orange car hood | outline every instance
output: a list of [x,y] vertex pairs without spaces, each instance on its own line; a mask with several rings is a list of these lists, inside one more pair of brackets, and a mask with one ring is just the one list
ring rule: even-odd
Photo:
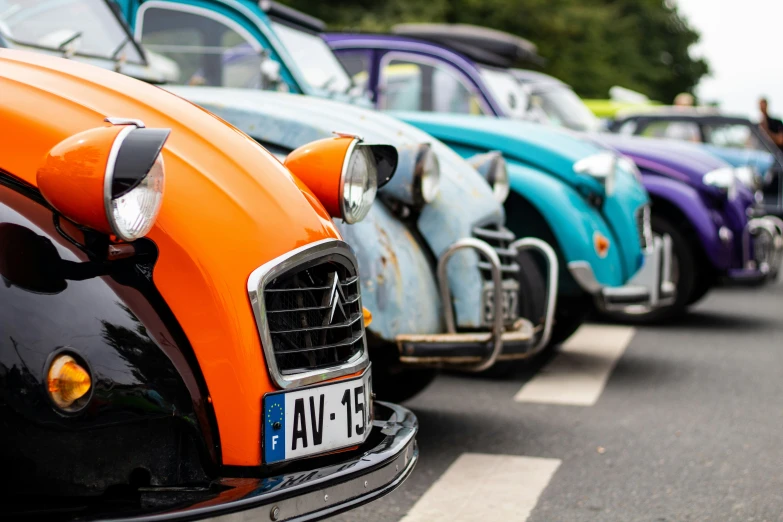
[[149,127],[164,127],[173,130],[162,152],[166,169],[165,191],[159,218],[148,236],[160,250],[152,279],[187,334],[203,371],[216,414],[224,465],[259,465],[261,397],[274,388],[269,379],[247,292],[247,278],[255,268],[297,247],[326,238],[340,238],[328,214],[302,183],[293,177],[275,158],[247,136],[203,110],[159,88],[105,70],[62,59],[20,51],[0,50],[0,167],[35,186],[36,172],[47,151],[61,140],[80,131],[104,125],[105,116],[140,119]]

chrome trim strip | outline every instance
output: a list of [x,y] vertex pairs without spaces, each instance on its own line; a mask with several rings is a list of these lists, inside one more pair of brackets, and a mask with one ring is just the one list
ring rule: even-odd
[[487,243],[481,240],[473,238],[463,238],[452,244],[441,256],[438,262],[437,273],[441,294],[442,304],[448,332],[452,334],[456,333],[456,327],[449,286],[447,271],[448,260],[460,249],[471,248],[482,254],[490,261],[493,283],[496,290],[493,295],[495,315],[492,330],[493,350],[487,358],[477,364],[463,369],[476,372],[484,371],[493,365],[502,351],[503,343],[504,320],[502,310],[502,301],[503,292],[497,289],[503,289],[499,257],[493,248]]
[[[321,369],[302,372],[290,375],[283,375],[277,367],[273,343],[266,319],[266,309],[264,295],[264,287],[277,276],[303,263],[332,254],[338,254],[347,258],[353,265],[354,272],[358,274],[358,262],[352,249],[348,244],[340,240],[327,238],[306,245],[286,253],[268,262],[254,270],[248,277],[248,294],[255,318],[264,355],[271,379],[281,388],[285,389],[307,385],[354,373],[367,367],[369,362],[365,329],[362,324],[363,351],[352,359],[333,368]],[[361,309],[361,285],[359,281],[359,306]]]
[[353,139],[346,152],[341,170],[339,185],[340,195],[339,193],[342,219],[345,223],[352,224],[356,221],[348,221],[346,218],[346,204],[345,181],[347,172],[353,152],[357,144],[361,142],[361,138],[352,135]]
[[145,128],[145,125],[143,121],[139,119],[126,118],[120,117],[107,117],[103,120],[114,125],[133,125],[139,128]]
[[117,229],[111,210],[111,201],[112,203],[111,191],[113,180],[113,176],[119,151],[125,139],[137,127],[133,125],[128,125],[121,130],[116,137],[112,145],[107,162],[105,171],[103,191],[104,210],[107,221],[113,233],[121,239],[127,241],[133,239],[123,236]]

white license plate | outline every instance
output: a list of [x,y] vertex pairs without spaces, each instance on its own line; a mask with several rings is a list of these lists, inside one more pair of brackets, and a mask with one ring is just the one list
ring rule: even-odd
[[[519,287],[517,281],[504,281],[502,292],[502,312],[504,323],[513,323],[518,317],[518,313]],[[489,283],[484,287],[483,296],[483,304],[484,320],[486,325],[492,325],[495,316],[494,303],[494,285]]]
[[371,427],[371,372],[369,368],[360,377],[306,388],[267,394],[263,400],[264,462],[271,463],[323,453],[360,444],[368,437]]

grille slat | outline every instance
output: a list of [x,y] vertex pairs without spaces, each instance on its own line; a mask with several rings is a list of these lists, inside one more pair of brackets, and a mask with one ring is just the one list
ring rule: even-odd
[[[267,313],[288,313],[310,311],[314,311],[327,309],[331,308],[327,305],[327,306],[321,306],[305,308],[296,308],[277,310],[267,310]],[[359,298],[359,294],[355,294],[351,299],[346,300],[346,304],[352,304],[358,302]]]
[[305,352],[325,349],[330,348],[338,348],[353,345],[363,340],[360,334],[349,340],[342,342],[324,346],[314,347],[299,348],[286,350],[277,350],[277,352],[282,354],[289,353],[300,353]]
[[314,260],[286,271],[269,282],[264,289],[264,298],[267,322],[276,364],[279,371],[287,375],[338,366],[354,359],[364,351],[364,331],[359,282],[355,267],[349,259],[339,254]]
[[[518,264],[514,263],[509,265],[502,264],[500,268],[502,273],[511,273],[515,274],[519,272],[520,268]],[[487,262],[479,261],[478,266],[483,270],[491,271],[491,264]]]
[[636,213],[636,219],[637,231],[639,236],[641,248],[645,250],[653,245],[653,237],[651,225],[651,209],[649,205],[645,205],[639,208]]
[[349,320],[340,323],[318,326],[308,326],[304,328],[285,330],[280,330],[272,332],[274,334],[282,334],[299,332],[310,331],[314,331],[332,329],[350,327],[359,320],[362,319],[362,314],[358,314]]
[[[517,252],[509,248],[510,244],[516,239],[513,233],[501,226],[493,224],[474,228],[473,233],[475,237],[488,243],[497,253],[501,263],[501,271],[504,275],[509,274],[517,275],[520,268],[516,261]],[[491,281],[491,264],[485,261],[480,261],[479,266],[485,280]]]
[[511,242],[515,240],[515,237],[513,233],[507,229],[495,225],[491,225],[497,229],[483,228],[474,228],[474,235],[479,238],[492,242],[504,241]]

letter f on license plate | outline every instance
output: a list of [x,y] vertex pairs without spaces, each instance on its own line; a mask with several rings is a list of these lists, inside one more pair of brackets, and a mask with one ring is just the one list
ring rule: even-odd
[[274,393],[263,396],[264,462],[271,463],[323,453],[360,444],[366,440],[371,428],[370,394],[370,369],[368,368],[361,377],[288,391]]

